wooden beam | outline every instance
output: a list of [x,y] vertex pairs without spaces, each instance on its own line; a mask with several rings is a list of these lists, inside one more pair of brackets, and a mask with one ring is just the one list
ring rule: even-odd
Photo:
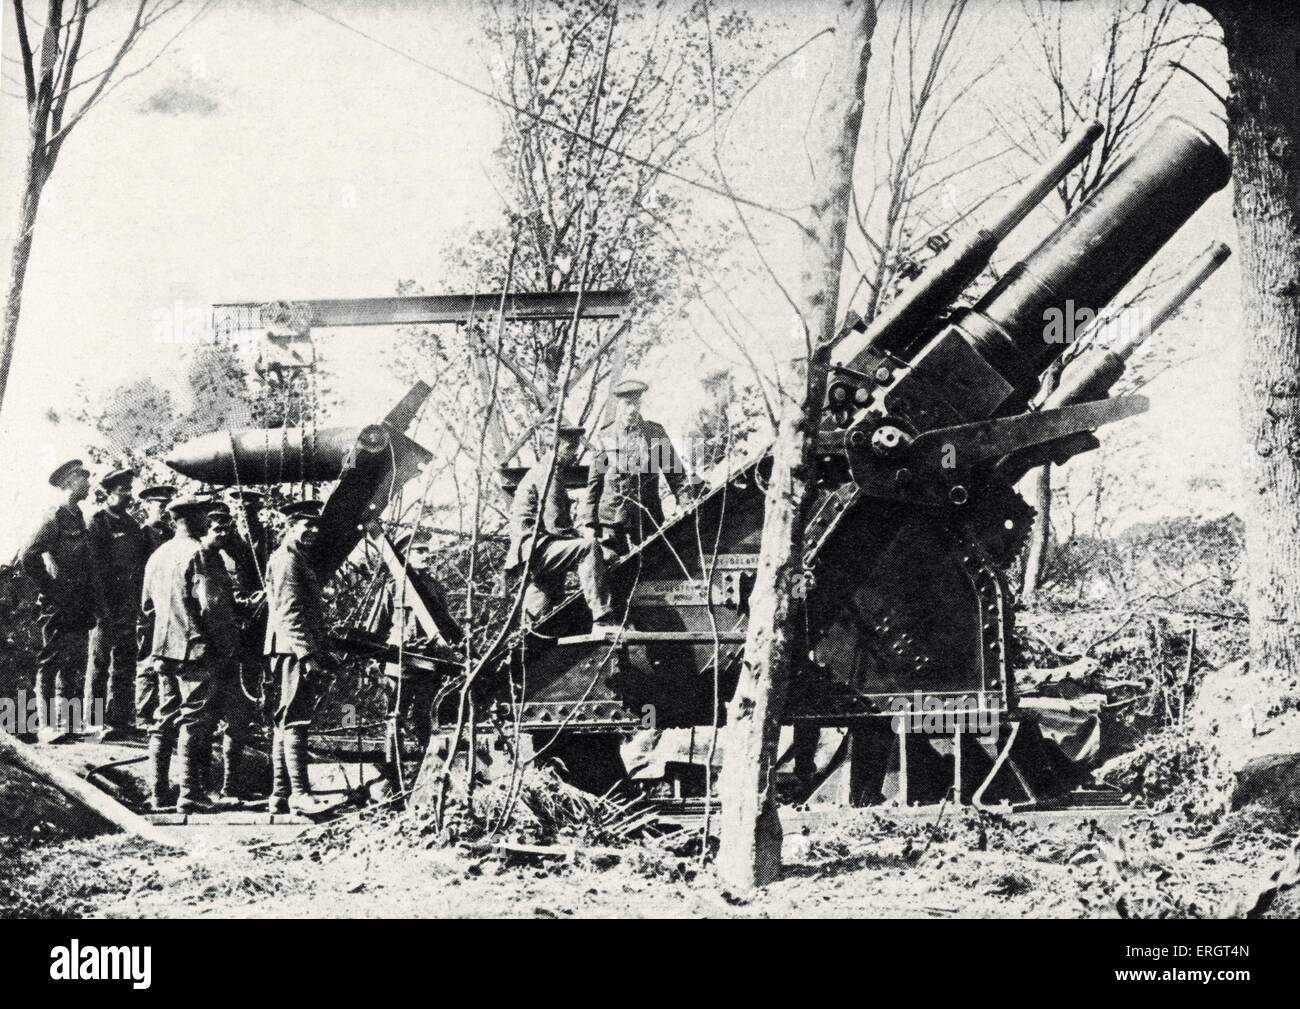
[[42,751],[25,743],[7,732],[0,731],[0,750],[21,767],[83,805],[122,830],[160,845],[183,850],[186,846],[173,835],[158,828],[93,785],[77,776]]
[[[471,319],[496,314],[499,308],[507,321],[573,320],[578,309],[579,293],[574,291],[518,292],[503,297],[500,292],[465,294],[286,301],[220,303],[212,305],[214,328],[219,332],[282,325],[317,328],[465,323]],[[632,298],[627,290],[588,291],[581,294],[582,319],[618,319],[624,315]]]

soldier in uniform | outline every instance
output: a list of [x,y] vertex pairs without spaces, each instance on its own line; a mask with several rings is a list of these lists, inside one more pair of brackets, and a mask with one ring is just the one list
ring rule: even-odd
[[175,488],[169,485],[154,485],[141,490],[137,497],[145,504],[146,516],[142,525],[149,538],[152,552],[173,536],[173,527],[165,508],[175,495]]
[[90,658],[84,692],[85,711],[92,712],[96,698],[104,698],[104,742],[125,736],[132,730],[135,713],[135,689],[137,658],[137,601],[141,595],[145,563],[153,551],[149,536],[131,514],[133,470],[115,468],[99,481],[108,500],[89,520],[89,538],[100,579],[101,604],[99,620],[90,637]]
[[[427,654],[447,652],[462,641],[463,632],[450,613],[442,587],[430,572],[429,533],[422,529],[396,540],[393,548],[405,558],[408,583],[404,591],[391,579],[386,582],[377,597],[368,622],[369,628],[373,633],[385,635],[390,646]],[[391,786],[398,785],[398,762],[401,758],[399,724],[409,720],[414,728],[415,740],[422,755],[428,749],[434,722],[433,702],[441,678],[434,672],[386,663],[383,670],[388,704],[388,727],[386,737],[384,774]],[[418,592],[427,603],[436,626],[427,635],[417,620],[410,596]]]
[[211,702],[213,719],[221,723],[222,775],[220,785],[208,788],[210,800],[219,805],[238,804],[244,793],[240,769],[244,749],[251,732],[255,709],[243,686],[243,672],[240,611],[248,596],[243,592],[237,564],[229,552],[230,545],[240,542],[229,507],[219,500],[209,501],[207,513],[208,528],[202,540],[211,575],[211,604],[216,616],[212,624],[228,637],[218,651],[226,661],[222,668],[214,670]]
[[264,495],[252,489],[241,488],[228,492],[228,498],[231,508],[242,522],[246,535],[238,535],[239,529],[235,529],[236,535],[226,549],[239,567],[240,576],[245,586],[260,585],[271,548],[270,533],[261,519],[261,513],[264,503]]
[[298,811],[310,816],[324,812],[330,804],[311,795],[308,756],[308,730],[317,707],[326,690],[332,659],[327,650],[321,586],[312,564],[311,550],[319,535],[319,501],[301,501],[281,508],[288,524],[283,541],[268,560],[264,584],[268,609],[264,651],[271,664],[271,677],[280,686],[272,744],[273,784],[269,807],[272,812]]
[[[140,626],[137,631],[138,650],[135,677],[135,712],[137,729],[151,731],[158,700],[158,679],[151,662],[143,661],[149,654],[152,643],[150,630]],[[172,537],[175,532],[165,506],[175,497],[175,487],[163,484],[146,487],[137,495],[146,507],[146,516],[142,526],[148,539],[150,555]]]
[[583,428],[562,426],[554,473],[548,481],[549,459],[539,460],[526,474],[516,489],[511,510],[511,538],[504,569],[511,574],[528,569],[528,584],[525,590],[524,609],[529,618],[536,619],[555,606],[562,598],[566,573],[576,567],[582,589],[595,624],[617,625],[620,621],[612,606],[606,574],[605,556],[591,527],[581,533],[573,524],[569,497],[561,476],[562,469],[577,462]]
[[38,702],[38,742],[57,742],[71,733],[69,698],[78,696],[79,679],[86,669],[88,631],[95,625],[100,597],[96,587],[95,563],[86,526],[79,504],[89,493],[89,473],[78,458],[61,464],[49,475],[49,483],[60,490],[64,501],[44,516],[37,530],[20,553],[22,567],[38,588],[38,621],[43,635],[36,676]]
[[153,809],[169,806],[169,770],[174,751],[182,764],[178,812],[209,812],[213,808],[206,794],[213,724],[212,699],[215,678],[229,663],[234,629],[220,603],[219,578],[201,542],[207,527],[208,501],[195,498],[176,498],[167,505],[175,525],[175,535],[152,554],[146,566],[140,610],[152,627],[151,657],[158,679],[159,699],[149,747]]
[[646,383],[635,379],[627,379],[617,384],[611,392],[617,405],[615,419],[600,429],[595,440],[595,456],[591,464],[581,524],[615,554],[625,554],[655,533],[664,524],[659,481],[662,476],[679,503],[683,501],[687,486],[685,470],[665,429],[658,423],[645,419],[641,413],[641,397],[648,387]]
[[[391,578],[383,583],[367,620],[369,632],[385,637],[391,647],[423,654],[443,653],[461,641],[461,632],[447,608],[446,595],[429,570],[429,533],[418,529],[394,540],[393,549],[406,560],[407,585],[403,590]],[[389,722],[383,747],[383,773],[390,785],[398,785],[398,762],[402,757],[399,735],[399,725],[408,721],[415,730],[415,740],[422,754],[428,748],[433,732],[433,698],[438,689],[439,677],[432,672],[387,662],[382,667]],[[421,626],[411,599],[417,593],[430,603],[436,625],[427,634]]]

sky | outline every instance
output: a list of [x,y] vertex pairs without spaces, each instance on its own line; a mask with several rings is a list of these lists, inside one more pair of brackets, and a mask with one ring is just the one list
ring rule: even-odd
[[[71,135],[42,200],[9,389],[0,421],[0,554],[9,555],[53,495],[43,478],[57,461],[81,453],[93,435],[65,418],[81,402],[142,374],[173,382],[185,356],[174,335],[215,302],[386,295],[407,277],[438,293],[442,249],[467,229],[496,220],[501,200],[491,180],[491,153],[500,133],[499,111],[476,94],[429,69],[429,63],[486,88],[490,78],[473,4],[310,0],[319,14],[289,0],[218,0],[140,74],[124,81]],[[1132,520],[1190,507],[1210,513],[1231,507],[1238,447],[1230,381],[1238,350],[1236,266],[1230,262],[1162,337],[1186,343],[1185,361],[1147,388],[1154,407],[1126,436],[1141,447],[1143,499],[1135,503]],[[798,207],[808,186],[801,127],[816,99],[822,39],[766,77],[737,114],[723,153],[733,186],[762,203]],[[788,285],[797,280],[799,244],[789,224],[756,211],[752,222],[763,257],[728,279],[727,302],[744,306],[764,365],[790,330],[790,313],[767,269]],[[1003,39],[1006,63],[984,81],[943,137],[955,155],[974,161],[990,139],[980,102],[1011,108],[1023,100],[1024,73],[1016,68],[1020,5],[972,1],[968,62],[987,57],[983,39]],[[403,389],[382,361],[389,336],[379,329],[324,334],[320,346],[340,402],[333,423],[373,420]],[[678,376],[706,372],[725,346],[706,313],[696,310],[681,339],[661,348],[645,365],[654,388],[646,406],[673,427],[703,401],[702,386]],[[26,122],[8,58],[0,118],[0,210],[12,222]],[[809,5],[753,4],[769,24],[773,52],[788,52],[816,33],[819,24]],[[1171,263],[1188,258],[1213,238],[1232,238],[1227,193],[1216,196],[1166,252]],[[1223,134],[1203,91],[1190,84],[1171,94],[1169,109]],[[868,122],[879,98],[888,36],[877,35],[868,89]],[[1007,248],[1012,256],[1052,224],[1037,214]],[[733,209],[713,197],[696,193],[697,213],[731,217]],[[985,181],[972,171],[957,181],[950,195],[960,204]],[[154,54],[176,29],[167,26],[143,43],[142,57]],[[2,51],[16,55],[11,12],[6,8]],[[201,8],[194,2],[173,23],[177,28]],[[121,14],[120,0],[105,0],[110,18]]]

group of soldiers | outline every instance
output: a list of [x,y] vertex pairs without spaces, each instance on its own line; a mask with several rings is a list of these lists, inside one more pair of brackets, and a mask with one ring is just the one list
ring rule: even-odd
[[[273,712],[271,812],[320,813],[323,802],[311,794],[307,774],[307,725],[320,698],[329,662],[320,584],[304,556],[318,530],[320,502],[303,501],[282,508],[287,530],[279,547],[271,552],[268,531],[260,521],[261,495],[244,489],[230,496],[243,514],[247,537],[239,535],[230,504],[216,497],[180,496],[169,486],[148,487],[140,493],[148,512],[142,524],[132,514],[134,471],[115,468],[99,480],[106,502],[86,524],[79,505],[90,493],[90,472],[76,458],[56,467],[48,479],[64,498],[44,519],[21,553],[22,567],[37,585],[41,643],[36,676],[38,743],[57,743],[73,735],[74,692],[85,671],[81,713],[90,719],[102,704],[102,723],[91,726],[105,743],[148,734],[152,809],[202,812],[239,803],[250,794],[241,772],[245,746],[259,715],[247,682],[263,685],[261,671],[269,668],[267,707]],[[221,775],[212,773],[213,740],[221,728]],[[179,788],[171,788],[172,762],[178,764]]]
[[[321,585],[311,554],[320,533],[320,501],[296,501],[279,509],[286,523],[283,539],[274,551],[261,517],[262,495],[246,489],[228,495],[244,519],[242,536],[229,503],[214,496],[182,496],[165,484],[146,488],[139,495],[147,513],[142,523],[132,515],[134,471],[116,468],[99,479],[105,502],[86,524],[79,506],[90,494],[90,472],[75,458],[57,467],[48,478],[64,499],[44,519],[20,555],[22,566],[36,584],[42,644],[37,666],[38,742],[55,743],[72,735],[68,702],[84,670],[83,713],[103,704],[103,741],[148,733],[152,809],[199,813],[242,801],[250,795],[240,771],[244,750],[260,713],[246,684],[262,685],[262,714],[272,716],[270,811],[319,814],[326,806],[309,788],[307,734],[332,672]],[[646,383],[629,379],[615,386],[616,418],[596,435],[585,498],[576,521],[560,471],[581,456],[583,429],[562,427],[554,470],[547,459],[530,469],[515,492],[506,570],[526,577],[525,613],[535,620],[561,600],[566,576],[575,567],[595,625],[624,623],[612,599],[606,565],[650,536],[663,522],[659,483],[662,476],[679,502],[688,490],[685,470],[665,430],[639,412]],[[394,725],[408,716],[415,720],[417,741],[427,747],[432,727],[433,676],[405,676],[404,665],[392,663],[386,668],[389,700],[388,766],[400,766],[401,754]],[[424,633],[400,606],[403,596],[390,584],[374,613],[396,643],[426,653],[431,646],[454,647],[460,634],[453,620]],[[397,543],[425,600],[436,600],[446,613],[438,583],[428,575],[428,538],[414,533]],[[212,774],[213,741],[220,729],[221,778]],[[171,788],[172,764],[178,764],[179,788]]]
[[554,468],[544,459],[529,470],[516,489],[511,512],[511,539],[506,558],[507,573],[527,573],[524,610],[533,620],[551,609],[563,594],[565,575],[575,568],[595,625],[621,625],[625,619],[612,599],[606,565],[632,550],[661,527],[664,520],[660,491],[661,478],[679,502],[690,492],[685,467],[663,426],[642,416],[641,403],[648,384],[638,379],[627,379],[614,386],[615,417],[594,437],[586,490],[576,523],[568,494],[560,477],[564,468],[576,462],[582,453],[583,427],[561,426]]

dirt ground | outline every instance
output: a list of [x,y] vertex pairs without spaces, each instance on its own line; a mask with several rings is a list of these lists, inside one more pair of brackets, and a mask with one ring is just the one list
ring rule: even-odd
[[[853,810],[802,826],[786,835],[786,876],[748,904],[728,900],[711,868],[699,866],[698,833],[591,851],[557,845],[557,857],[434,842],[396,816],[372,815],[347,828],[311,829],[297,843],[227,840],[215,832],[192,838],[187,852],[169,851],[121,834],[28,846],[0,857],[0,907],[6,915],[56,917],[365,917],[369,916],[564,917],[1223,917],[1249,904],[1285,856],[1292,840],[1277,816],[1251,807],[1207,831],[1169,813],[1090,823],[1086,815],[1034,820],[950,808],[936,820]],[[1300,907],[1294,890],[1278,899],[1266,917],[1296,917]]]
[[[1225,751],[1288,749],[1296,719],[1295,704],[1269,701],[1271,687],[1250,682],[1233,663],[1241,654],[1238,626],[1202,626],[1194,664],[1203,671],[1185,687],[1192,702],[1186,720],[1150,733],[1147,698],[1170,697],[1154,688],[1140,620],[1124,627],[1112,615],[1089,613],[1031,621],[1026,665],[1066,667],[1086,652],[1100,663],[1089,688],[1106,690],[1118,714],[1104,729],[1131,750],[1111,766],[1137,808],[1126,815],[1095,813],[1005,815],[949,806],[916,814],[883,809],[783,810],[785,875],[746,904],[725,895],[711,865],[701,864],[699,827],[621,843],[581,822],[582,801],[553,789],[529,809],[571,823],[568,831],[511,828],[512,843],[555,842],[544,854],[492,848],[477,830],[460,830],[473,844],[450,842],[419,816],[374,810],[293,837],[290,828],[266,829],[248,836],[214,827],[186,835],[188,851],[164,849],[122,834],[91,835],[95,825],[60,815],[57,796],[0,762],[0,917],[354,917],[381,916],[551,917],[1221,917],[1241,913],[1282,866],[1296,876],[1298,814],[1258,804],[1226,813],[1231,775],[1205,756],[1207,737]],[[1299,888],[1280,895],[1264,917],[1300,916]],[[1185,664],[1174,642],[1167,667],[1176,670]],[[1243,698],[1250,698],[1250,724],[1238,717]],[[1281,684],[1278,695],[1294,696],[1294,685]]]

